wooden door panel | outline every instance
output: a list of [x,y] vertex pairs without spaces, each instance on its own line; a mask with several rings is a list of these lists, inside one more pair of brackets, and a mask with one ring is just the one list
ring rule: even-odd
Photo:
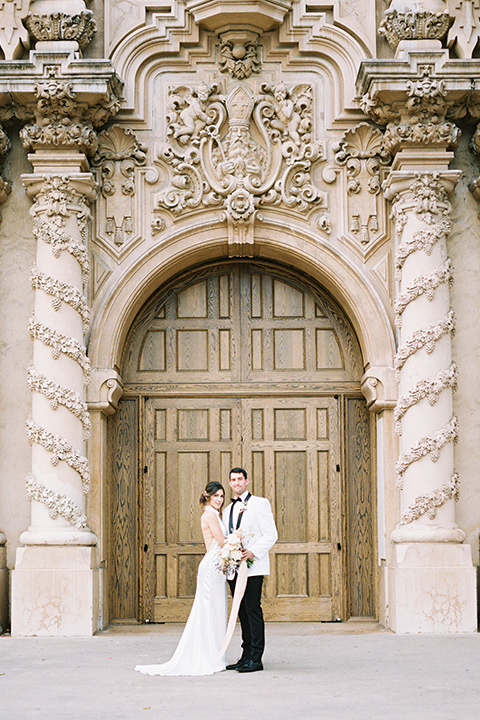
[[288,619],[331,620],[341,614],[342,602],[342,584],[337,582],[342,573],[341,538],[340,475],[337,469],[339,462],[339,408],[335,398],[286,398],[243,400],[244,459],[247,467],[251,467],[254,492],[263,492],[271,501],[280,538],[271,553],[271,576],[266,584],[264,606],[266,617],[272,620]]
[[240,460],[233,450],[240,447],[239,401],[227,399],[169,399],[150,399],[145,402],[145,451],[146,463],[144,477],[144,516],[151,519],[145,524],[152,529],[144,554],[144,576],[146,585],[150,576],[155,577],[155,585],[151,590],[151,598],[144,601],[147,617],[156,622],[184,621],[188,615],[194,595],[198,565],[205,552],[200,525],[201,511],[198,500],[207,482],[217,479],[224,482],[235,459]]

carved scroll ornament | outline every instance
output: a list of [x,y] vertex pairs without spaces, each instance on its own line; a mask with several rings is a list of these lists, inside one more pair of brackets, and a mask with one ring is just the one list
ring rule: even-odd
[[239,83],[226,95],[221,94],[219,84],[208,85],[201,83],[197,88],[179,87],[172,89],[169,94],[167,135],[170,141],[161,148],[160,156],[173,170],[171,185],[157,196],[157,205],[171,210],[176,214],[201,206],[221,206],[229,220],[235,223],[251,221],[260,207],[270,205],[280,205],[305,210],[322,200],[322,193],[314,187],[310,174],[313,162],[323,157],[323,147],[312,141],[312,88],[308,85],[299,85],[289,89],[282,83],[261,86],[262,93],[255,95],[247,85]]

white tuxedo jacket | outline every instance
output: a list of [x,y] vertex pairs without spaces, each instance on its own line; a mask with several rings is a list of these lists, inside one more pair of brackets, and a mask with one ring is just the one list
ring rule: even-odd
[[[277,540],[278,535],[273,516],[270,503],[266,498],[251,495],[249,499],[241,521],[240,527],[244,534],[243,544],[245,548],[251,550],[255,556],[252,567],[248,569],[248,576],[269,575],[270,569],[269,556],[268,552]],[[231,502],[223,511],[223,521],[228,531]]]

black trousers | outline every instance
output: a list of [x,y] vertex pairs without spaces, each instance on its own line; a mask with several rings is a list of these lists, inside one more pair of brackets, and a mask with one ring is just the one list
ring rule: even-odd
[[[265,643],[265,630],[261,599],[263,576],[252,576],[248,578],[245,593],[239,608],[239,617],[242,633],[242,658],[247,658],[257,662],[261,660],[264,651]],[[228,580],[233,597],[237,576],[233,580]]]

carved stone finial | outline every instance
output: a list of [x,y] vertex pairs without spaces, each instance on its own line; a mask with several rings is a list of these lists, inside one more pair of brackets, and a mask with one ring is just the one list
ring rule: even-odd
[[86,9],[84,0],[62,0],[62,2],[55,2],[55,0],[33,0],[30,6],[30,10],[25,20],[28,30],[36,41],[76,41],[82,50],[91,40],[96,30],[95,22],[92,11]]
[[442,40],[446,35],[451,23],[451,19],[444,0],[393,0],[383,19],[378,32],[385,37],[390,46],[395,50],[401,40]]
[[28,50],[29,44],[28,34],[22,22],[25,18],[29,10],[29,0],[0,0],[0,49],[2,50],[7,61],[20,58],[25,50]]

